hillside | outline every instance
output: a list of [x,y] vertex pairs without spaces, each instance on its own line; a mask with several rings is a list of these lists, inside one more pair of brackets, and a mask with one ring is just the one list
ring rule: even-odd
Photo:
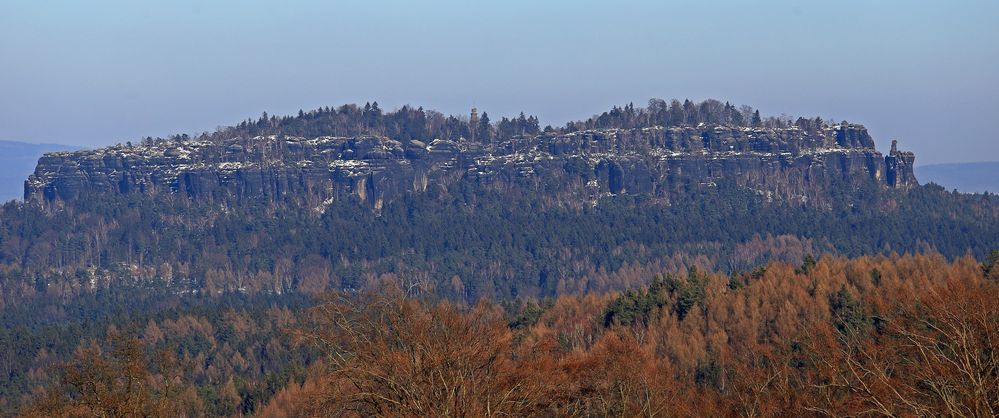
[[947,411],[985,411],[999,409],[995,338],[968,338],[999,333],[999,271],[996,252],[985,265],[967,257],[948,262],[938,255],[845,258],[829,256],[795,265],[773,262],[744,273],[730,274],[691,269],[681,274],[650,272],[649,278],[624,292],[563,295],[553,299],[464,305],[432,300],[398,278],[384,277],[380,284],[357,294],[333,294],[311,300],[275,295],[251,298],[231,294],[213,298],[137,292],[97,292],[72,303],[35,301],[1,311],[0,346],[6,378],[0,384],[0,414],[22,413],[30,417],[75,416],[128,416],[121,411],[139,411],[146,416],[422,416],[507,414],[517,416],[639,416],[661,408],[679,416],[858,416],[877,408],[886,415],[947,415]]
[[[123,409],[161,416],[324,416],[444,414],[435,407],[454,401],[471,416],[491,409],[515,415],[632,415],[664,405],[684,415],[735,415],[745,411],[798,416],[817,408],[851,416],[889,392],[839,391],[819,384],[838,377],[846,388],[869,382],[843,378],[850,365],[891,364],[841,355],[856,347],[836,335],[862,336],[872,342],[860,354],[903,353],[916,348],[889,338],[884,318],[904,310],[920,317],[968,318],[994,298],[999,242],[999,203],[994,196],[956,193],[915,181],[913,154],[893,147],[882,154],[863,125],[810,118],[763,118],[753,109],[715,102],[652,102],[645,109],[627,105],[566,126],[541,128],[533,115],[489,121],[486,113],[460,117],[409,107],[386,113],[371,105],[319,109],[286,117],[263,116],[210,134],[151,138],[94,150],[47,152],[24,184],[26,199],[0,208],[0,363],[0,415],[62,416],[78,410],[120,415]],[[447,400],[432,390],[442,374],[458,384]],[[939,411],[936,397],[904,393],[924,411]],[[905,374],[893,383],[914,392],[923,381]],[[963,384],[956,374],[937,373],[943,384]],[[901,316],[891,325],[918,331]],[[940,304],[940,294],[969,304]],[[390,410],[375,399],[397,399]]]
[[[830,252],[852,256],[877,253],[938,251],[951,258],[971,252],[980,258],[996,245],[999,207],[992,197],[951,194],[935,186],[919,186],[911,170],[915,156],[893,148],[884,156],[863,126],[814,118],[763,118],[756,112],[711,100],[698,104],[652,100],[646,109],[627,105],[560,128],[539,128],[535,117],[520,116],[491,123],[485,113],[465,118],[409,107],[384,113],[375,105],[324,108],[288,117],[266,116],[209,134],[144,140],[103,149],[45,154],[26,184],[27,205],[8,205],[0,216],[5,238],[0,257],[10,279],[0,284],[8,304],[42,287],[70,295],[134,280],[180,292],[313,293],[329,289],[358,290],[381,274],[402,274],[417,280],[441,296],[470,301],[617,289],[653,270],[683,270],[694,265],[734,272],[774,259],[797,263],[806,254]],[[15,278],[40,276],[31,284]]]
[[[999,109],[999,1],[948,2],[658,1],[601,2],[341,1],[50,2],[0,0],[0,138],[90,145],[80,149],[0,141],[0,200],[0,418],[568,418],[999,417],[999,157],[994,125]],[[982,164],[925,164],[985,160]]]

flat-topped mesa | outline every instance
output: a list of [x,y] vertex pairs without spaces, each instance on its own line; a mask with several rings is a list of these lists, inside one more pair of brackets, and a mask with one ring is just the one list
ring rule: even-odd
[[836,184],[871,182],[887,187],[906,189],[917,183],[912,173],[913,153],[899,152],[894,148],[886,158],[875,150],[873,140],[862,125],[836,125],[819,130],[754,128],[702,124],[698,126],[591,130],[517,137],[486,143],[464,139],[398,140],[379,136],[327,137],[307,138],[277,135],[223,139],[166,140],[144,145],[116,145],[103,149],[45,154],[25,184],[25,200],[39,202],[70,201],[89,194],[165,193],[182,194],[194,199],[225,200],[261,199],[286,200],[321,206],[353,194],[377,206],[404,193],[421,193],[433,188],[444,190],[459,182],[471,182],[479,186],[504,188],[528,186],[533,190],[590,200],[605,194],[648,194],[666,201],[680,192],[700,187],[710,187],[727,178],[772,200],[803,201],[822,200]]

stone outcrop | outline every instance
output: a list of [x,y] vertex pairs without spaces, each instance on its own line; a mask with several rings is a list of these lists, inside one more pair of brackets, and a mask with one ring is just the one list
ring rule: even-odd
[[43,156],[25,184],[25,199],[38,202],[71,201],[85,194],[172,193],[199,199],[228,201],[250,199],[288,200],[311,205],[319,210],[337,200],[353,195],[377,207],[406,193],[422,193],[436,189],[447,190],[458,184],[505,189],[541,190],[562,197],[592,200],[606,194],[644,194],[666,201],[690,189],[712,187],[719,181],[730,180],[774,201],[822,201],[831,187],[868,182],[887,188],[906,189],[917,184],[912,172],[913,153],[897,151],[895,144],[887,157],[879,153],[863,125],[839,125],[811,132],[795,128],[777,129],[701,125],[696,127],[660,127],[596,130],[517,137],[493,143],[438,139],[403,142],[376,136],[303,138],[280,136],[210,140],[164,141],[142,145],[120,145],[94,150],[50,153]]
[[893,139],[889,155],[885,157],[886,171],[886,183],[891,187],[907,189],[913,185],[918,184],[914,176],[913,167],[915,157],[912,152],[903,152],[897,150],[897,141]]

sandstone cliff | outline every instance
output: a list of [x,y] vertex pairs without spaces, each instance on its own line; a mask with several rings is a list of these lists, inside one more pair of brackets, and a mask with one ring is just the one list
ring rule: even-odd
[[714,186],[720,180],[730,180],[770,200],[799,202],[820,201],[829,196],[830,188],[871,182],[885,188],[906,189],[917,184],[912,171],[913,153],[897,151],[894,143],[888,157],[875,150],[873,141],[863,126],[843,124],[814,131],[701,125],[696,127],[659,127],[597,130],[515,137],[490,144],[462,140],[399,141],[377,136],[303,138],[279,135],[221,140],[162,141],[145,145],[118,145],[96,150],[46,153],[25,183],[25,200],[38,202],[71,201],[85,194],[170,193],[186,195],[191,198],[226,201],[252,199],[286,200],[309,205],[319,210],[337,200],[354,195],[377,208],[404,193],[422,193],[435,188],[446,190],[460,184],[515,190],[538,190],[583,201],[610,194],[644,194],[666,202],[687,190]]

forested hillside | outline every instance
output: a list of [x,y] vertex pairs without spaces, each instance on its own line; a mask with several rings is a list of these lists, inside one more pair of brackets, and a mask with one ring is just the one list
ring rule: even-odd
[[[35,346],[35,351],[3,358],[22,360],[23,374],[7,382],[5,402],[9,408],[21,401],[24,416],[101,415],[183,416],[253,414],[270,417],[343,416],[533,415],[538,416],[769,416],[941,415],[991,416],[999,407],[999,354],[998,268],[996,252],[984,265],[967,256],[950,263],[941,255],[806,259],[800,266],[772,262],[748,272],[721,274],[693,268],[681,274],[656,274],[649,282],[628,291],[468,305],[442,301],[390,274],[380,277],[376,288],[356,294],[330,293],[307,304],[262,304],[260,300],[150,309],[116,315],[114,324],[73,335],[73,325],[48,324],[67,338],[84,337],[78,348]],[[23,388],[15,392],[32,395],[11,396],[11,383]],[[154,307],[175,304],[170,295]]]
[[[409,107],[385,113],[376,104],[319,109],[288,117],[266,116],[207,134],[143,140],[95,150],[46,154],[25,186],[25,200],[0,207],[0,409],[8,416],[382,416],[501,415],[581,416],[860,415],[872,411],[892,415],[987,415],[995,412],[997,262],[999,205],[994,194],[962,194],[918,183],[912,173],[914,154],[893,148],[883,155],[862,125],[811,118],[768,118],[753,109],[710,100],[701,103],[653,100],[644,108],[627,105],[563,127],[540,127],[534,115],[490,121],[485,112],[465,118]],[[958,356],[978,363],[948,369]]]
[[796,262],[807,254],[834,253],[848,256],[936,251],[952,258],[970,253],[980,258],[999,245],[999,207],[993,195],[964,195],[916,184],[911,171],[913,155],[893,148],[883,157],[863,126],[812,118],[762,118],[756,110],[710,100],[701,103],[653,100],[644,108],[627,105],[560,128],[537,129],[537,118],[522,116],[490,123],[485,112],[467,119],[409,107],[385,113],[375,104],[319,109],[289,117],[266,116],[196,137],[184,135],[91,151],[47,154],[26,186],[27,202],[7,204],[0,213],[0,286],[4,305],[39,296],[68,297],[124,283],[139,282],[180,292],[315,293],[330,289],[355,291],[379,273],[394,273],[431,286],[437,294],[464,301],[611,290],[637,283],[655,270],[683,271],[692,265],[732,272],[772,260]]
[[927,185],[903,194],[888,194],[875,190],[844,195],[832,209],[803,205],[772,205],[724,183],[715,191],[695,194],[669,207],[635,197],[607,197],[594,206],[568,207],[555,205],[543,195],[518,197],[468,190],[408,197],[375,211],[357,200],[333,204],[324,212],[277,210],[265,205],[248,205],[218,210],[217,206],[169,197],[95,197],[53,210],[15,203],[3,208],[0,284],[6,304],[15,304],[32,297],[68,297],[123,283],[141,282],[185,292],[314,293],[328,289],[359,290],[372,275],[395,273],[426,283],[439,294],[468,301],[608,290],[641,280],[656,270],[682,271],[693,265],[734,272],[773,259],[795,262],[807,254],[836,253],[853,256],[877,253],[939,251],[951,258],[970,253],[980,258],[998,245],[997,206],[993,195],[960,195]]

